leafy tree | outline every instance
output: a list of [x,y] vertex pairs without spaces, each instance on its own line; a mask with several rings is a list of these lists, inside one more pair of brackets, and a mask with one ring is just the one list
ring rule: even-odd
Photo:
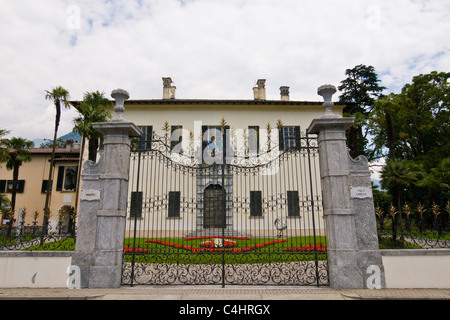
[[401,142],[399,150],[403,158],[410,159],[416,158],[421,161],[429,168],[437,166],[441,159],[450,156],[450,145],[448,137],[450,136],[450,85],[448,81],[450,77],[450,73],[438,72],[434,71],[429,74],[414,76],[411,84],[406,84],[402,90],[400,97],[400,107],[396,115],[396,119],[399,129],[398,134]]
[[84,139],[87,138],[89,142],[89,154],[88,159],[96,163],[97,151],[99,144],[99,139],[103,136],[93,128],[93,123],[105,122],[110,115],[110,112],[105,109],[111,105],[111,101],[104,97],[104,93],[97,92],[89,92],[85,93],[84,98],[81,104],[74,107],[79,111],[80,116],[74,119],[75,128],[73,129],[83,136],[83,145],[82,149],[84,149]]
[[[397,119],[392,117],[398,113],[400,103],[398,95],[392,93],[388,95],[380,98],[374,102],[372,112],[369,118],[368,125],[369,131],[373,138],[373,143],[374,147],[371,151],[373,158],[381,158],[386,156],[390,159],[394,160],[398,158],[397,153],[399,138],[397,132],[399,131]],[[386,147],[389,151],[388,154],[385,153]],[[397,127],[393,126],[397,123]]]
[[29,162],[31,159],[31,154],[28,150],[34,146],[32,141],[27,140],[23,138],[14,137],[4,141],[5,148],[7,148],[8,152],[3,152],[1,160],[2,162],[6,162],[6,168],[9,170],[13,170],[13,183],[11,193],[11,210],[14,214],[15,210],[16,198],[18,186],[19,176],[19,169],[23,162]]
[[347,131],[348,145],[352,157],[356,157],[362,154],[372,159],[372,156],[365,148],[368,142],[367,137],[368,132],[366,128],[367,118],[376,99],[380,97],[382,92],[385,88],[380,85],[377,75],[373,66],[368,66],[361,64],[351,69],[347,69],[345,73],[347,77],[341,84],[338,88],[342,93],[338,100],[348,105],[344,110],[344,116],[355,117],[355,124]]
[[449,83],[450,73],[432,71],[428,74],[423,74],[413,77],[412,82],[405,85],[399,94],[392,93],[377,100],[373,105],[369,123],[370,133],[374,138],[374,154],[381,157],[387,156],[387,164],[383,171],[382,182],[392,194],[395,205],[399,206],[399,201],[406,201],[426,203],[430,206],[434,202],[444,206],[448,201],[450,196],[449,182],[450,160],[450,105],[450,87]]
[[[54,137],[53,141],[57,141],[57,135],[61,117],[61,104],[66,108],[70,108],[71,105],[69,101],[69,93],[64,87],[58,86],[49,91],[46,90],[45,98],[54,102],[56,110],[55,120]],[[51,186],[52,182],[54,163],[56,144],[57,143],[53,143],[52,150],[50,165],[49,176],[47,186]],[[47,217],[49,210],[49,204],[50,188],[47,188],[44,210],[44,216]],[[48,223],[44,220],[44,224]]]

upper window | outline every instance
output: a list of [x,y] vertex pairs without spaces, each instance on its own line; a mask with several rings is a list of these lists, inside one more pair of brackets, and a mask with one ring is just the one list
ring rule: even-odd
[[259,151],[259,126],[249,126],[248,129],[248,149],[249,153],[258,153]]
[[58,175],[57,182],[56,191],[74,191],[76,190],[77,182],[77,177],[78,167],[76,166],[60,166],[58,170]]
[[279,148],[280,150],[284,150],[299,149],[300,147],[300,127],[298,126],[284,126],[279,129]]
[[177,145],[181,143],[182,139],[182,134],[181,129],[182,131],[182,126],[180,125],[173,125],[175,126],[171,126],[171,150],[172,152],[176,152],[182,154],[182,149],[180,148],[176,148],[176,150],[174,150]]
[[151,150],[152,142],[153,127],[151,126],[138,126],[142,133],[140,138],[139,141],[139,148],[141,151],[146,150]]
[[[0,193],[12,193],[13,185],[13,180],[0,180]],[[23,193],[24,191],[25,181],[23,180],[18,180],[17,189],[17,193]]]
[[[211,164],[217,160],[220,164],[223,160],[224,148],[223,138],[227,139],[227,135],[222,133],[222,129],[221,126],[202,126],[202,138],[203,136],[202,147],[203,153],[202,155],[204,163]],[[226,125],[225,130],[230,129]]]

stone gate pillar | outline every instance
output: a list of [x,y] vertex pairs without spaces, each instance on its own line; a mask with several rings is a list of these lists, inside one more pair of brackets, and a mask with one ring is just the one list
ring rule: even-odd
[[87,161],[84,165],[81,177],[82,185],[78,217],[78,226],[76,246],[72,260],[72,264],[81,268],[81,286],[85,288],[115,288],[120,286],[121,282],[122,260],[125,231],[125,225],[128,190],[129,171],[131,144],[131,137],[139,136],[140,132],[135,125],[122,119],[124,101],[129,98],[129,94],[125,90],[117,89],[112,92],[112,96],[116,101],[114,118],[104,123],[94,124],[94,128],[103,134],[104,151],[98,162]]
[[320,169],[323,199],[324,218],[326,222],[328,263],[329,279],[331,287],[338,289],[379,288],[384,286],[384,275],[378,241],[371,187],[370,172],[367,165],[367,159],[361,156],[358,160],[351,159],[346,144],[346,131],[354,122],[354,118],[345,118],[332,112],[333,103],[332,96],[337,90],[332,84],[319,87],[318,94],[324,97],[326,113],[323,117],[314,120],[308,129],[309,133],[318,134]]

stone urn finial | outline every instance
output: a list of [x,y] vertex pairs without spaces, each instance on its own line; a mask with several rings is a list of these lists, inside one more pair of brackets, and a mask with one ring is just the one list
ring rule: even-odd
[[129,93],[125,90],[121,89],[117,89],[112,91],[111,96],[115,99],[116,103],[114,108],[115,114],[114,120],[118,121],[122,121],[123,120],[122,115],[123,114],[125,110],[124,105],[125,100],[129,99]]
[[323,105],[326,110],[324,117],[340,117],[340,116],[333,113],[332,110],[334,103],[332,102],[332,98],[333,94],[337,92],[337,90],[335,86],[327,84],[328,85],[323,85],[318,88],[318,95],[322,96],[324,100],[324,104]]

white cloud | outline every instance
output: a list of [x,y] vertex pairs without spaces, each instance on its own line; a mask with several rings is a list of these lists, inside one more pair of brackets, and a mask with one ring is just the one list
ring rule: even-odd
[[[20,1],[0,1],[0,40],[2,44],[0,72],[0,110],[1,128],[10,129],[12,135],[33,138],[52,137],[54,116],[48,108],[49,102],[44,99],[44,91],[60,84],[69,90],[73,99],[82,99],[83,92],[98,90],[108,94],[117,87],[126,88],[134,99],[162,98],[162,76],[171,76],[175,82],[178,98],[226,98],[251,99],[253,86],[258,78],[267,78],[267,98],[279,100],[279,86],[286,85],[291,86],[291,98],[297,100],[320,100],[316,93],[317,87],[325,83],[339,84],[345,77],[345,70],[359,64],[373,65],[389,90],[398,90],[415,75],[433,70],[447,71],[449,65],[450,4],[446,0],[426,1],[356,1],[242,0],[116,0],[112,1],[64,0]],[[64,111],[61,133],[71,130],[74,111]]]

